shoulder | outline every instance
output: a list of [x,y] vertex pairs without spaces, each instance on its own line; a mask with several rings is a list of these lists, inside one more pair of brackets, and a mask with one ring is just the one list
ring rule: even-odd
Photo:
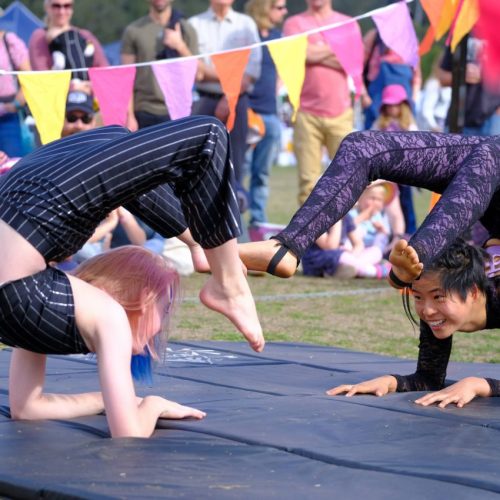
[[305,13],[301,13],[292,16],[288,18],[285,22],[283,26],[283,33],[285,34],[289,34],[293,31],[300,31],[300,27],[301,23],[305,18],[306,20],[306,15]]
[[30,45],[35,43],[40,43],[40,41],[42,41],[46,43],[46,30],[43,28],[38,28],[33,31],[33,32],[30,38],[29,43]]
[[140,29],[148,25],[152,22],[149,16],[144,16],[132,22],[128,25],[126,26],[125,30],[127,31]]
[[183,29],[189,34],[195,35],[196,34],[196,30],[195,29],[188,19],[184,18],[181,18],[179,22]]
[[88,30],[82,28],[74,27],[75,30],[86,40],[99,43],[96,37],[93,33]]
[[189,24],[190,22],[193,26],[197,26],[203,23],[209,22],[213,19],[213,15],[210,10],[206,11],[188,18]]

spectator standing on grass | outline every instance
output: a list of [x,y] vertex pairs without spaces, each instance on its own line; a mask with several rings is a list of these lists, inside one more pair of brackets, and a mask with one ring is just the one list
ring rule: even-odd
[[[198,53],[198,44],[196,32],[181,12],[173,8],[172,4],[173,0],[149,0],[149,11],[147,15],[135,21],[126,27],[122,37],[121,60],[122,64],[132,64],[172,58],[189,56]],[[165,103],[163,94],[157,82],[150,66],[137,67],[135,82],[133,102],[129,110],[127,125],[129,129],[134,130],[167,121],[171,119]]]
[[[249,96],[250,100],[250,108],[262,118],[265,128],[264,136],[260,140],[248,153],[250,161],[249,168],[250,177],[249,196],[250,225],[267,222],[266,207],[269,194],[269,173],[281,142],[281,122],[277,113],[277,90],[278,80],[277,71],[268,49],[265,45],[262,49],[262,61],[261,74]],[[286,0],[249,0],[245,6],[246,13],[254,19],[258,27],[260,40],[264,42],[281,38],[281,31],[275,27],[281,24],[287,12]]]
[[[210,0],[208,10],[189,19],[197,33],[200,53],[206,54],[258,44],[260,40],[257,26],[250,16],[234,11],[232,7],[234,0]],[[239,97],[236,107],[236,116],[233,128],[230,133],[231,151],[235,172],[236,182],[241,186],[243,182],[245,154],[247,149],[249,93],[261,74],[262,51],[259,47],[251,50],[247,66],[243,75]],[[204,57],[203,63],[202,79],[195,86],[200,99],[193,104],[193,114],[215,116],[225,124],[229,116],[229,108],[227,99],[223,92],[217,73],[209,57]]]
[[[298,204],[304,203],[322,172],[322,159],[323,147],[326,146],[330,159],[334,156],[342,140],[353,128],[353,111],[347,75],[327,42],[321,33],[314,33],[308,37],[305,78],[301,93],[299,108],[294,126],[294,150],[297,161],[299,184]],[[303,12],[287,19],[284,24],[283,34],[288,36],[336,23],[352,19],[334,10],[332,0],[306,0],[307,9]]]
[[[108,62],[101,45],[97,39],[90,31],[76,27],[71,24],[75,0],[44,0],[46,28],[36,28],[31,37],[29,43],[29,50],[31,65],[34,70],[52,70],[71,69],[108,66]],[[87,71],[73,72],[73,78],[83,80],[89,80]]]

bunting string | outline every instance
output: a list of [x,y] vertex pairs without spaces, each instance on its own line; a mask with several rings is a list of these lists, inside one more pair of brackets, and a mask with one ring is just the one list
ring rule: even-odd
[[[79,68],[68,70],[27,71],[12,71],[0,70],[0,75],[16,75],[25,94],[28,105],[32,110],[43,144],[59,138],[63,127],[66,98],[72,71],[87,71],[96,98],[100,106],[104,124],[125,125],[128,106],[133,94],[133,84],[137,68],[150,66],[173,119],[190,115],[197,63],[201,59],[210,59],[220,79],[223,92],[228,99],[230,113],[227,128],[231,130],[238,93],[250,51],[262,47],[267,47],[276,66],[278,74],[286,89],[295,113],[299,106],[300,94],[305,74],[307,42],[308,35],[320,33],[354,83],[357,95],[361,94],[364,53],[364,44],[358,21],[371,17],[386,45],[401,57],[404,62],[415,67],[419,60],[419,46],[407,4],[415,0],[403,0],[342,21],[319,27],[297,34],[233,49],[184,57],[99,68]],[[455,19],[455,29],[461,37],[471,25],[464,12],[476,12],[477,0],[461,0],[463,13],[456,8],[459,0],[419,0],[430,21],[434,36]],[[439,2],[442,7],[441,16],[433,7],[432,2]],[[420,55],[424,53],[421,43]],[[429,46],[429,36],[425,43]],[[453,43],[458,43],[454,36]]]

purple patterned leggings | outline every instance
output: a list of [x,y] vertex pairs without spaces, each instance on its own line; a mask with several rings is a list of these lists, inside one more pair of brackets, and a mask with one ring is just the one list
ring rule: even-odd
[[297,211],[288,225],[276,238],[300,258],[319,236],[340,219],[350,210],[369,183],[378,179],[424,188],[443,195],[410,240],[424,265],[429,263],[476,221],[480,220],[492,237],[500,237],[500,136],[479,137],[425,132],[394,132],[366,131],[351,133],[345,138],[331,163],[302,207]]

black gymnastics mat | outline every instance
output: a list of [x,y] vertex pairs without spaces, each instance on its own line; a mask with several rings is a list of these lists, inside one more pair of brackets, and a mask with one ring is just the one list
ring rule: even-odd
[[[464,408],[420,408],[413,403],[420,393],[392,394],[381,399],[373,396],[327,397],[323,391],[342,383],[350,383],[386,373],[412,373],[416,362],[334,348],[297,344],[268,344],[263,354],[254,354],[244,343],[204,342],[170,343],[168,363],[156,373],[154,388],[138,387],[138,394],[155,393],[208,412],[204,421],[161,421],[151,439],[109,439],[104,415],[64,421],[11,422],[7,398],[9,350],[0,351],[0,498],[61,498],[316,499],[494,499],[500,492],[500,398],[477,399]],[[46,390],[56,392],[76,392],[99,390],[94,359],[54,356],[49,358]],[[500,365],[451,363],[447,374],[450,381],[469,375],[500,378]]]

